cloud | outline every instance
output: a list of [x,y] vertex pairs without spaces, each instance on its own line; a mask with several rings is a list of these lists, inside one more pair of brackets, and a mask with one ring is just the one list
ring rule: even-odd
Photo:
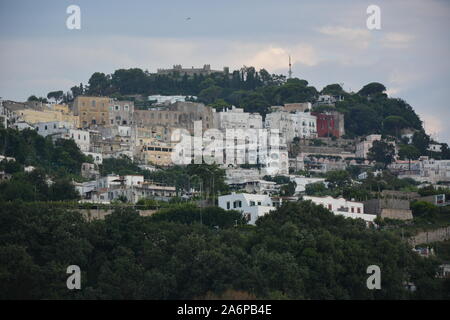
[[389,88],[386,90],[386,94],[390,97],[395,97],[401,90],[402,89],[396,88]]
[[404,70],[394,69],[394,70],[390,72],[388,76],[388,80],[389,84],[391,84],[395,86],[398,86],[398,91],[401,88],[411,87],[412,85],[421,79],[421,77],[419,73],[415,70],[416,71],[408,71]]
[[278,47],[273,46],[265,47],[255,53],[248,52],[254,56],[247,60],[246,64],[254,66],[256,68],[265,68],[274,71],[288,68],[288,57],[290,54],[292,64],[300,63],[300,64],[311,67],[317,65],[318,61],[318,56],[313,46],[301,44],[293,47]]
[[360,49],[364,49],[368,47],[370,43],[371,38],[371,34],[369,30],[361,28],[351,28],[340,26],[325,26],[318,29],[318,32],[325,35],[333,37],[340,42],[345,41],[346,45],[350,45],[356,47]]
[[310,67],[317,65],[319,61],[317,52],[312,45],[300,43],[287,45],[274,42],[262,42],[240,41],[204,38],[165,38],[143,37],[107,36],[100,38],[87,37],[77,39],[35,38],[31,40],[20,39],[5,41],[0,41],[0,47],[4,48],[0,53],[0,87],[4,89],[3,96],[12,99],[24,99],[31,94],[29,90],[36,94],[43,95],[52,90],[67,90],[72,86],[81,82],[86,83],[93,72],[111,73],[120,68],[130,68],[135,67],[154,72],[158,68],[168,68],[175,64],[181,64],[186,67],[210,64],[213,69],[220,69],[225,66],[236,69],[245,65],[266,69],[270,72],[285,72],[288,67],[288,55],[292,56],[292,63]]
[[423,121],[424,128],[427,133],[431,135],[435,139],[444,133],[444,129],[445,129],[443,124],[442,119],[437,116],[432,115],[428,113],[425,113],[420,115],[420,117]]
[[411,44],[415,38],[413,35],[402,33],[390,32],[392,33],[387,33],[381,41],[381,42],[384,47],[391,48],[408,48]]

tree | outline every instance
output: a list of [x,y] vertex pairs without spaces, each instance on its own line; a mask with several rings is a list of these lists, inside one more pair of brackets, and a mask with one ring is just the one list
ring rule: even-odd
[[383,121],[382,125],[384,130],[389,133],[394,133],[397,138],[399,137],[399,130],[408,127],[408,123],[407,122],[403,117],[397,116],[387,116]]
[[31,102],[32,101],[46,103],[48,102],[47,99],[46,99],[42,97],[38,97],[34,95],[30,95],[32,96],[28,97],[27,101]]
[[345,94],[345,92],[340,84],[332,84],[325,86],[321,92],[321,94],[327,95],[331,95],[336,96]]
[[212,86],[202,90],[199,94],[199,99],[203,102],[207,104],[211,104],[213,103],[220,97],[222,90],[219,86],[214,85]]
[[412,138],[412,144],[420,151],[421,155],[425,155],[427,152],[430,142],[430,137],[423,131],[418,131],[420,132],[415,132]]
[[415,201],[411,203],[411,209],[414,217],[425,216],[432,217],[438,214],[439,210],[439,208],[435,205],[431,203],[424,201]]
[[61,179],[53,183],[50,188],[49,193],[49,198],[54,201],[71,200],[78,200],[80,197],[79,193],[76,191],[73,185],[70,181]]
[[329,184],[329,187],[336,188],[342,188],[350,184],[351,183],[351,179],[350,175],[347,171],[343,170],[333,170],[326,173],[326,180]]
[[97,72],[95,72],[90,78],[88,82],[89,84],[89,94],[96,95],[105,95],[110,85],[110,81],[108,77],[103,73]]
[[375,82],[373,82],[364,86],[358,93],[359,95],[364,96],[370,96],[378,94],[381,94],[386,91],[386,87],[383,84]]
[[313,196],[313,195],[317,196],[321,196],[325,194],[327,190],[327,189],[324,183],[320,182],[315,182],[317,183],[311,183],[306,185],[305,188],[305,194],[309,196]]
[[388,164],[392,163],[395,158],[395,149],[393,145],[389,143],[382,141],[374,141],[373,144],[372,148],[369,149],[368,158],[369,160],[384,164],[384,168],[386,168]]
[[280,194],[283,196],[292,196],[295,194],[296,184],[294,181],[291,181],[286,184],[282,185],[280,189]]
[[80,86],[73,86],[71,89],[71,91],[73,99],[77,98],[76,97],[84,94],[84,88],[82,83],[80,83]]
[[58,90],[60,91],[53,91],[48,93],[47,95],[47,99],[54,99],[55,102],[60,102],[58,101],[62,100],[64,94],[62,90]]
[[399,149],[399,157],[402,159],[408,159],[409,163],[409,170],[411,170],[411,160],[414,160],[420,157],[420,152],[415,146],[411,145],[401,145]]

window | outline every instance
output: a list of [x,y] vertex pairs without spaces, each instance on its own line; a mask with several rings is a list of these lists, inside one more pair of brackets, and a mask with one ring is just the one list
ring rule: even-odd
[[332,210],[332,205],[330,204],[328,204],[328,209],[331,210]]
[[359,207],[357,209],[357,213],[361,213],[361,211]]

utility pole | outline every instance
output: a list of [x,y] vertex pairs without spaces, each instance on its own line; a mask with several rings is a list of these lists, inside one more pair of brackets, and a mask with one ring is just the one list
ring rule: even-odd
[[291,61],[291,57],[289,54],[289,68],[288,75],[288,79],[291,79],[292,77],[292,72],[291,65],[292,67]]

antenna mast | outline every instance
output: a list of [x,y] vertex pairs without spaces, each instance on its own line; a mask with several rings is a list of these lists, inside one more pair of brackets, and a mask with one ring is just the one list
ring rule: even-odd
[[288,78],[291,79],[292,77],[292,72],[291,65],[292,67],[291,62],[291,57],[289,54],[289,65]]

